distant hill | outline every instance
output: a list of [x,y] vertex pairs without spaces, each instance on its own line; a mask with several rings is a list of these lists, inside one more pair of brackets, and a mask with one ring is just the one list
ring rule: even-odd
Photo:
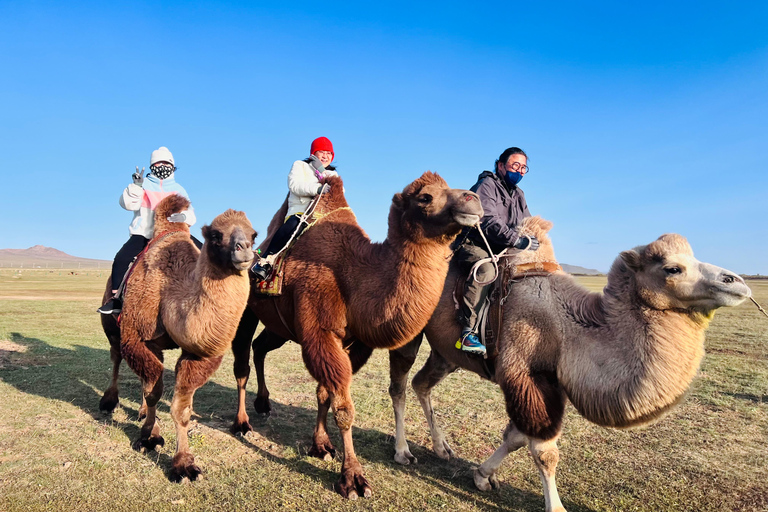
[[571,274],[590,275],[601,275],[604,273],[594,269],[590,269],[579,266],[564,264],[560,264],[564,271]]
[[[111,260],[102,260],[76,257],[54,248],[40,245],[36,245],[27,249],[0,249],[0,267],[27,268],[98,268],[109,269],[111,265]],[[573,265],[561,264],[565,271],[572,274],[593,275],[602,275],[600,271]]]
[[36,245],[27,249],[0,249],[0,267],[25,268],[98,268],[109,269],[112,261],[77,257],[70,255],[57,249],[40,245]]

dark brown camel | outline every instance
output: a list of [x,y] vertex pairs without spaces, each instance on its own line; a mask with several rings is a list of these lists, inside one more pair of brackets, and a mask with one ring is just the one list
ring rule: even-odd
[[181,348],[181,354],[176,365],[176,384],[171,406],[171,413],[176,429],[177,444],[170,475],[172,480],[178,481],[186,477],[194,481],[202,473],[189,449],[187,434],[194,392],[205,383],[219,365],[234,336],[250,291],[247,270],[253,259],[252,244],[256,234],[244,213],[230,210],[216,217],[210,226],[205,226],[202,231],[205,243],[199,251],[190,239],[188,226],[183,223],[170,223],[165,219],[171,214],[188,208],[189,200],[174,194],[160,202],[156,209],[155,237],[129,277],[121,318],[119,336],[114,330],[114,323],[104,318],[103,325],[110,341],[113,366],[113,380],[100,405],[103,409],[113,409],[117,402],[117,373],[121,356],[141,379],[146,418],[134,448],[151,450],[164,443],[156,419],[156,406],[162,394],[163,350]]
[[[588,420],[603,426],[620,428],[644,425],[660,417],[681,400],[696,372],[703,355],[704,332],[717,307],[737,305],[750,296],[750,290],[737,274],[696,260],[686,239],[678,235],[665,235],[648,245],[622,252],[613,264],[604,293],[592,293],[579,286],[570,275],[558,271],[548,277],[528,277],[512,285],[503,307],[504,315],[492,380],[502,387],[510,420],[501,447],[475,471],[474,482],[481,491],[499,486],[496,471],[508,453],[527,445],[542,479],[547,512],[564,511],[554,481],[559,454],[556,442],[560,435],[566,398]],[[424,411],[437,455],[448,460],[453,454],[436,420],[431,401],[431,390],[447,375],[460,367],[486,377],[482,360],[453,348],[461,329],[455,319],[452,292],[459,274],[452,266],[440,301],[424,332],[432,350],[423,368],[416,374],[412,384]],[[404,427],[406,380],[422,340],[421,334],[414,341],[390,353],[391,393],[396,421],[396,461],[405,464],[417,461],[408,449]],[[554,252],[547,232],[552,224],[534,217],[524,222],[523,234],[534,234],[541,242],[540,250],[517,252],[511,263],[554,261]]]
[[344,452],[341,475],[335,489],[344,497],[371,496],[372,490],[355,455],[352,437],[354,407],[350,394],[351,375],[365,363],[374,348],[392,349],[406,343],[422,330],[437,303],[448,268],[451,243],[463,226],[476,224],[483,212],[476,194],[468,191],[452,189],[436,174],[428,172],[394,196],[389,216],[388,237],[383,243],[373,243],[359,226],[344,197],[340,178],[329,178],[330,191],[322,197],[316,211],[322,218],[301,236],[286,261],[283,295],[276,297],[251,296],[248,302],[250,312],[246,312],[233,344],[239,403],[233,430],[243,432],[251,430],[245,410],[245,386],[248,376],[248,351],[259,319],[269,331],[254,340],[255,353],[265,352],[261,342],[278,346],[289,338],[301,343],[303,359],[308,370],[317,381],[318,418],[310,454],[322,458],[331,458],[335,451],[327,432],[327,412],[332,409],[343,440]]

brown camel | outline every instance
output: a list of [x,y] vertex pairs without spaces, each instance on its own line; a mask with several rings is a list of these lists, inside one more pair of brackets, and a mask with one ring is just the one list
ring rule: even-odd
[[437,303],[449,265],[451,243],[463,227],[475,224],[483,213],[478,197],[470,191],[450,189],[438,174],[427,172],[394,196],[389,215],[388,235],[384,243],[372,243],[358,224],[344,197],[341,178],[329,178],[330,191],[322,197],[316,211],[321,219],[303,233],[286,260],[284,288],[280,297],[252,296],[233,344],[239,403],[233,430],[243,432],[251,429],[245,409],[245,386],[248,376],[248,352],[259,319],[268,331],[254,341],[255,352],[262,350],[259,344],[267,338],[278,345],[291,338],[301,344],[303,358],[308,371],[317,381],[318,416],[310,455],[331,459],[335,451],[327,432],[327,413],[331,407],[344,444],[343,468],[335,489],[344,497],[370,496],[372,491],[354,451],[352,436],[354,407],[350,393],[352,374],[367,361],[374,348],[396,348],[409,341],[424,328]]
[[[737,274],[696,260],[685,237],[668,233],[650,244],[622,252],[613,264],[603,293],[588,292],[564,272],[526,278],[512,284],[504,304],[498,356],[492,363],[496,371],[488,377],[502,387],[510,420],[501,447],[475,471],[474,482],[480,491],[499,486],[496,471],[507,454],[527,444],[542,480],[547,511],[564,511],[554,481],[559,454],[556,442],[560,434],[566,399],[588,420],[606,427],[624,428],[647,424],[659,418],[682,399],[702,360],[704,332],[718,307],[737,305],[750,296],[750,290]],[[447,459],[454,455],[436,421],[431,402],[431,390],[448,374],[460,367],[486,377],[482,359],[459,351],[453,346],[460,334],[451,294],[459,274],[452,266],[440,301],[424,332],[432,350],[427,362],[414,378],[412,384],[424,410],[437,456]],[[391,394],[396,421],[396,461],[405,464],[417,461],[409,451],[404,429],[405,391],[408,372],[413,364],[422,339],[421,334],[411,343],[390,354]],[[516,252],[510,263],[525,263],[524,259],[555,262],[551,241],[546,233],[552,224],[536,217],[525,221],[522,233],[535,235],[541,242],[540,250]]]
[[193,481],[202,473],[189,449],[187,435],[194,393],[217,369],[234,336],[248,298],[250,287],[247,271],[253,259],[252,245],[256,233],[243,212],[229,210],[216,217],[210,226],[204,226],[202,232],[205,240],[202,250],[198,250],[190,238],[188,225],[181,223],[171,223],[166,220],[171,213],[179,212],[189,207],[189,200],[175,194],[160,202],[155,211],[155,237],[129,277],[120,323],[119,337],[115,334],[109,321],[104,322],[112,348],[114,394],[108,389],[101,404],[114,407],[117,402],[116,377],[121,355],[141,379],[146,417],[139,437],[133,448],[151,450],[164,443],[156,419],[156,406],[163,389],[163,350],[181,348],[181,354],[176,365],[176,383],[170,411],[176,428],[176,452],[172,462],[171,480],[178,481],[186,477]]

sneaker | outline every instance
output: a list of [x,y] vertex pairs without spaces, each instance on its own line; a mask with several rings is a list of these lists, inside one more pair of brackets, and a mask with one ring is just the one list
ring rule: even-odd
[[470,331],[465,331],[455,345],[457,349],[474,354],[485,355],[486,353],[486,348],[480,341],[477,335]]
[[107,315],[120,313],[122,308],[122,303],[120,299],[114,297],[107,301],[104,305],[97,309],[97,312]]
[[266,280],[271,270],[271,265],[267,264],[261,265],[257,263],[251,268],[251,272],[261,280]]

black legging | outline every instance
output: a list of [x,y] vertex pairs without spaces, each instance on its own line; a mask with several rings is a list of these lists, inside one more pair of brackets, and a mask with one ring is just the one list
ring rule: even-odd
[[[295,214],[288,218],[275,234],[271,240],[266,251],[261,257],[265,257],[274,254],[284,247],[299,224],[301,215],[299,214]],[[303,223],[299,229],[297,235],[306,228],[307,224]]]
[[[117,253],[113,261],[111,278],[112,290],[117,290],[119,287],[125,274],[134,258],[147,246],[149,240],[141,235],[132,235]],[[193,242],[200,250],[202,247],[202,243],[192,235],[190,235]]]

